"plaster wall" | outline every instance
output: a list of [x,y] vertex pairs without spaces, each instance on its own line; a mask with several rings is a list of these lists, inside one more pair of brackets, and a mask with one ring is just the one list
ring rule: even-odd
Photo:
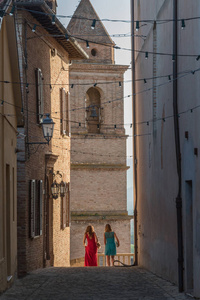
[[[148,78],[163,76],[167,77],[150,79],[145,85],[142,81],[136,84],[137,92],[141,90],[148,90],[136,97],[137,105],[137,122],[144,122],[137,127],[138,134],[150,133],[147,138],[137,139],[138,175],[138,217],[139,263],[156,273],[177,283],[178,279],[177,271],[178,267],[177,260],[178,255],[177,244],[176,206],[175,202],[178,191],[174,134],[173,113],[172,82],[169,82],[168,75],[172,74],[173,63],[170,55],[149,55],[149,59],[145,61],[143,53],[138,53],[136,61],[136,78]],[[182,184],[184,251],[184,287],[186,291],[191,289],[191,275],[193,279],[193,292],[196,297],[200,296],[198,282],[199,274],[199,238],[197,233],[199,229],[199,203],[198,199],[199,187],[199,180],[198,155],[194,156],[194,148],[199,148],[198,130],[199,126],[199,113],[197,108],[199,95],[199,74],[185,71],[198,69],[198,63],[195,56],[178,56],[178,108],[180,115],[179,121],[180,127],[180,138],[182,161]],[[168,22],[162,25],[157,24],[154,28],[149,25],[140,28],[139,34],[148,33],[145,42],[136,42],[138,49],[160,53],[173,53],[172,28],[172,23]],[[153,17],[157,20],[171,19],[173,15],[173,1],[151,1],[146,2],[140,1],[136,5],[136,12],[135,19],[152,19]],[[185,31],[181,29],[181,22],[178,22],[178,54],[197,54],[199,47],[199,25],[197,21],[191,20],[186,23]],[[194,17],[200,8],[198,0],[191,3],[187,1],[178,1],[178,19]],[[192,183],[190,199],[188,199],[188,182]],[[189,232],[192,237],[192,245],[188,245],[187,239]],[[192,225],[189,230],[188,217]],[[184,137],[187,130],[189,138]]]
[[[1,130],[0,137],[0,212],[0,292],[6,289],[12,283],[16,273],[17,265],[17,210],[16,208],[17,204],[16,181],[17,183],[16,174],[16,155],[15,151],[16,147],[17,119],[15,105],[15,96],[12,85],[5,84],[1,81],[7,80],[8,81],[12,81],[12,70],[8,40],[8,30],[6,17],[4,17],[0,33],[0,97],[1,101],[0,110],[0,126]],[[9,275],[11,276],[8,282],[7,280]],[[3,99],[5,102],[1,103]]]

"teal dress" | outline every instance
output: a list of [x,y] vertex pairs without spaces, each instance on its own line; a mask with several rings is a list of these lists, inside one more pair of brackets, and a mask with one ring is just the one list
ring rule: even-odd
[[113,256],[116,255],[116,246],[115,241],[114,232],[105,232],[106,243],[105,248],[105,255]]

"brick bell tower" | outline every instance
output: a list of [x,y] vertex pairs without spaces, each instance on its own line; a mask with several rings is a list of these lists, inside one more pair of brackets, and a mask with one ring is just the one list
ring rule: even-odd
[[100,252],[104,252],[103,240],[103,236],[105,225],[109,222],[120,239],[121,245],[118,249],[118,253],[130,253],[130,217],[127,212],[126,181],[126,175],[128,167],[126,165],[126,142],[127,136],[125,135],[124,122],[123,85],[123,76],[128,66],[120,65],[116,65],[114,61],[114,43],[103,25],[89,0],[81,0],[67,28],[71,36],[76,38],[88,55],[89,59],[82,61],[72,61],[70,68],[71,130],[71,237],[70,245],[71,249],[71,265],[78,259],[84,257],[84,248],[82,244],[83,235],[88,224],[93,224],[102,246]]

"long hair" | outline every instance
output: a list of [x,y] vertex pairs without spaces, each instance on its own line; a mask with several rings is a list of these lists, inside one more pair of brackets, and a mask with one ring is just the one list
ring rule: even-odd
[[105,232],[112,232],[112,228],[111,228],[110,224],[106,224],[105,228]]
[[90,238],[93,236],[94,231],[94,227],[92,225],[88,225],[86,229],[85,234],[88,234]]

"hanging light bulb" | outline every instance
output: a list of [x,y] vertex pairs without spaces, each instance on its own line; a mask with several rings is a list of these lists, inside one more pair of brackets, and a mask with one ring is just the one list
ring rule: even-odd
[[96,19],[94,19],[92,23],[91,28],[92,29],[94,30],[96,22]]
[[181,21],[181,28],[184,29],[185,29],[186,25],[185,24],[185,20],[183,18]]
[[65,35],[66,40],[68,41],[69,39],[69,37],[67,33]]
[[89,48],[89,43],[86,39],[86,48],[90,49]]
[[15,9],[15,5],[13,5],[11,10],[9,14],[11,16],[13,16]]
[[145,52],[145,59],[148,59],[148,52]]
[[139,21],[136,21],[136,30],[138,33],[139,29]]
[[36,31],[36,27],[37,25],[35,23],[32,29],[32,32],[35,32]]
[[55,15],[52,15],[52,25],[55,25]]

